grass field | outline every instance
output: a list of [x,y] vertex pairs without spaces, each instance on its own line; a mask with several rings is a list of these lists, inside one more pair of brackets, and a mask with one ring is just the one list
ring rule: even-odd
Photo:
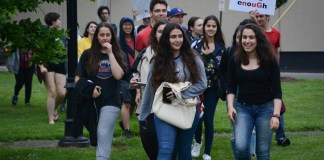
[[[24,99],[24,89],[20,92],[18,106],[12,106],[11,101],[14,83],[14,76],[5,72],[0,72],[0,142],[6,142],[26,140],[57,140],[62,138],[64,134],[64,125],[65,113],[60,113],[60,120],[54,125],[48,125],[46,106],[46,92],[43,84],[39,84],[34,76],[33,89],[30,108],[23,105]],[[283,96],[287,109],[285,116],[285,129],[290,132],[301,131],[312,131],[319,130],[324,131],[324,112],[323,108],[324,100],[324,80],[313,80],[299,79],[295,82],[282,82]],[[298,160],[302,159],[319,160],[324,159],[324,134],[290,134],[286,135],[291,139],[292,143],[289,147],[278,147],[273,140],[271,152],[272,159],[279,160]],[[95,148],[91,147],[85,148],[39,148],[35,147],[23,148],[15,148],[0,146],[0,160],[15,159],[13,160],[50,159],[95,159]],[[221,133],[227,133],[231,132],[230,125],[226,115],[225,103],[220,101],[217,107],[215,118],[215,130],[216,134],[213,145],[211,158],[216,159],[233,159],[232,151],[229,143],[230,135]],[[122,130],[117,126],[114,134],[115,138],[113,145],[112,159],[125,160],[136,159],[145,160],[145,154],[138,136],[134,138],[128,139],[122,136]],[[131,128],[136,135],[138,135],[138,127],[137,118],[133,115],[131,123]],[[87,131],[83,132],[87,135]]]

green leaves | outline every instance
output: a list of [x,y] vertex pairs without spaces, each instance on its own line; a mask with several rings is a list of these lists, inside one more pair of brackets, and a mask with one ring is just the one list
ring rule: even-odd
[[289,0],[276,0],[276,10],[278,8],[287,2]]
[[61,61],[60,57],[66,54],[65,46],[60,39],[68,38],[66,31],[47,27],[43,25],[39,19],[32,21],[29,18],[18,21],[12,21],[12,16],[16,14],[16,12],[33,12],[41,4],[45,2],[52,3],[56,3],[61,4],[65,0],[0,0],[0,46],[9,49],[9,53],[16,50],[17,48],[29,50],[32,50],[33,54],[31,60],[35,63],[48,63],[46,62],[56,63]]

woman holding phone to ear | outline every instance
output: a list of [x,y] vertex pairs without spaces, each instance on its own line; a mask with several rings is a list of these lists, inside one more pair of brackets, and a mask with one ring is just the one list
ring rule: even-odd
[[120,113],[120,108],[121,104],[120,95],[119,81],[124,75],[126,66],[123,59],[123,54],[119,46],[117,39],[113,30],[112,26],[107,23],[103,22],[97,26],[93,39],[92,44],[90,49],[84,51],[80,59],[76,74],[81,78],[85,78],[91,81],[96,85],[93,91],[92,98],[99,100],[102,105],[96,107],[99,107],[99,119],[97,133],[98,140],[98,144],[96,148],[96,158],[101,160],[106,159],[110,159],[111,146],[112,142],[115,125],[117,119]]

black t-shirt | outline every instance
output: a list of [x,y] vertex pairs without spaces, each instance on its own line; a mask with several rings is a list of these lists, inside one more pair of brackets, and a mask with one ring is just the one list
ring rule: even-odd
[[106,54],[100,54],[100,60],[98,64],[99,65],[97,75],[95,76],[89,76],[88,77],[86,68],[90,55],[90,54],[89,50],[85,50],[81,57],[77,68],[76,75],[87,79],[91,81],[96,85],[101,87],[101,95],[99,96],[102,106],[115,106],[120,108],[121,104],[120,95],[120,86],[119,81],[114,78],[112,74],[111,68],[108,55]]

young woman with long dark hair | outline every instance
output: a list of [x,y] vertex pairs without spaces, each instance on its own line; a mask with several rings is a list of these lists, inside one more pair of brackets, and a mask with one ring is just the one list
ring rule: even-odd
[[[145,120],[151,114],[153,100],[155,92],[162,82],[176,83],[188,81],[192,83],[192,85],[181,93],[182,98],[189,98],[198,97],[206,88],[206,79],[202,60],[194,52],[190,47],[190,44],[185,36],[185,33],[179,24],[170,23],[164,28],[157,50],[157,52],[150,67],[151,71],[148,76],[147,84],[145,89],[141,107],[142,107],[140,116],[141,126],[145,125]],[[154,117],[154,122],[156,127],[159,149],[158,155],[157,159],[171,159],[174,149],[176,149],[179,160],[190,160],[191,156],[190,152],[191,148],[191,140],[197,125],[199,115],[197,110],[196,113],[192,128],[184,130],[176,127],[159,119],[155,114]],[[168,99],[172,101],[175,98],[172,91],[166,94]]]
[[[280,80],[280,72],[278,64],[273,54],[273,51],[269,42],[261,28],[254,24],[244,25],[240,33],[240,39],[237,51],[229,62],[229,74],[228,93],[227,97],[228,103],[228,118],[234,123],[235,145],[236,152],[238,159],[250,159],[250,146],[252,130],[255,126],[256,136],[256,153],[258,159],[270,159],[270,148],[273,130],[277,129],[279,126],[280,111],[282,94]],[[234,103],[234,99],[237,94],[237,103]]]
[[214,116],[219,97],[218,93],[219,85],[219,67],[222,55],[225,49],[225,44],[222,31],[218,20],[215,15],[210,15],[205,18],[203,25],[203,37],[199,40],[192,43],[193,48],[201,55],[204,61],[205,70],[207,78],[207,84],[208,88],[204,91],[203,96],[203,103],[204,107],[203,111],[204,113],[198,125],[195,135],[195,142],[193,146],[192,153],[192,157],[199,157],[200,153],[200,149],[202,145],[202,122],[204,122],[205,132],[205,149],[203,157],[204,160],[211,160],[210,154],[212,146],[214,135]]
[[121,100],[120,99],[120,84],[119,80],[123,78],[125,72],[126,66],[124,62],[124,58],[117,39],[111,25],[105,22],[102,22],[97,26],[92,43],[91,48],[87,50],[85,50],[80,59],[77,70],[77,76],[88,79],[86,80],[95,84],[95,86],[91,97],[97,101],[95,102],[101,102],[96,105],[99,111],[99,118],[97,130],[98,143],[96,149],[96,155],[97,159],[109,159],[110,155],[113,136],[116,121],[120,113]]

